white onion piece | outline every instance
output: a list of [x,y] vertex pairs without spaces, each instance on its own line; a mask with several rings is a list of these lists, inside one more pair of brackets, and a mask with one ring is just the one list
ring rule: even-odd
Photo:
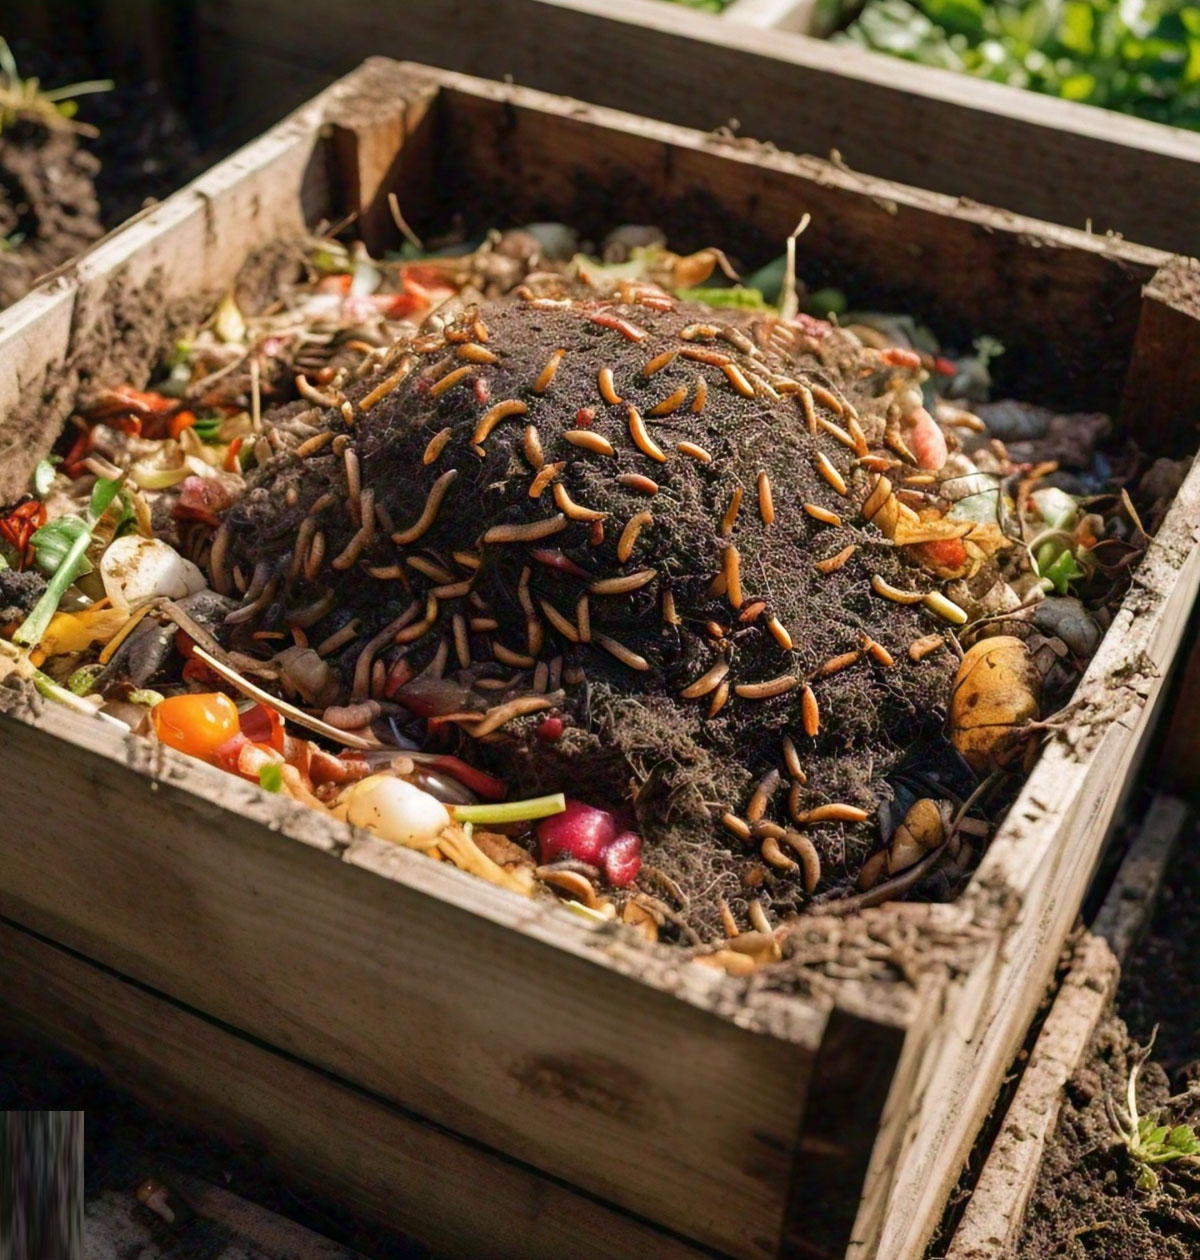
[[383,839],[396,844],[422,849],[431,847],[452,819],[445,806],[428,793],[399,778],[377,773],[349,786],[342,794],[333,812],[335,816],[355,826],[364,827]]
[[115,607],[125,611],[149,599],[160,597],[179,599],[205,589],[207,584],[203,574],[197,566],[181,556],[164,541],[132,535],[127,535],[115,540],[106,550],[100,562],[100,571],[106,593]]

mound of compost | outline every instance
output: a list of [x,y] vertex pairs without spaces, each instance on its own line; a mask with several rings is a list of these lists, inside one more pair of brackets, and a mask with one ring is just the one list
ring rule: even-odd
[[[727,313],[664,300],[620,302],[589,297],[538,298],[471,307],[441,329],[394,345],[359,379],[333,381],[308,410],[276,423],[281,450],[258,471],[216,535],[209,567],[215,590],[243,595],[229,626],[239,647],[253,651],[272,630],[301,626],[315,644],[345,627],[348,643],[336,656],[343,699],[362,699],[384,670],[383,695],[412,712],[475,732],[467,754],[507,777],[515,794],[562,790],[600,806],[631,809],[646,842],[645,859],[681,886],[691,922],[716,922],[720,899],[752,895],[785,914],[808,901],[801,872],[772,864],[720,826],[767,776],[765,818],[792,829],[820,805],[851,806],[806,828],[821,857],[823,887],[845,881],[879,837],[872,815],[892,798],[888,777],[903,767],[949,765],[954,757],[942,733],[956,659],[948,652],[913,662],[907,647],[943,624],[923,606],[883,597],[878,581],[920,593],[934,583],[860,513],[879,481],[859,460],[882,445],[885,425],[870,374],[879,368],[857,341],[825,327],[790,348],[772,337],[772,321],[725,324]],[[783,739],[792,740],[803,773],[788,793]],[[527,712],[503,724],[477,720],[516,699]]]
[[99,171],[98,159],[81,147],[78,136],[65,126],[49,126],[38,119],[21,117],[0,131],[0,309],[21,297],[41,275],[65,262],[101,236],[100,208],[93,182]]

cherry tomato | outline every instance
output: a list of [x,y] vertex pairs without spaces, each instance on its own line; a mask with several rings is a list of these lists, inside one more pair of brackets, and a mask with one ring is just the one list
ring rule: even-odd
[[221,693],[199,693],[168,697],[153,707],[151,715],[156,734],[162,742],[183,753],[206,760],[211,759],[217,748],[239,733],[239,716],[236,706],[229,697]]

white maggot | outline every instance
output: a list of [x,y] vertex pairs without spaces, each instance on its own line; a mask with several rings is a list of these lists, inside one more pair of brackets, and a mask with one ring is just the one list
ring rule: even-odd
[[366,828],[383,839],[396,844],[421,849],[430,848],[452,820],[445,806],[434,797],[402,779],[386,774],[376,774],[354,783],[343,792],[333,812],[336,817],[353,825]]
[[160,597],[179,599],[204,589],[207,583],[202,572],[195,564],[181,556],[167,543],[134,535],[127,535],[114,540],[106,550],[100,562],[100,572],[106,593],[116,608],[124,611],[149,599]]

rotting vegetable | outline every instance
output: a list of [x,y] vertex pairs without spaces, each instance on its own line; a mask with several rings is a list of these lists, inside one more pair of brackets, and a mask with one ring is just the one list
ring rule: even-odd
[[[524,895],[558,896],[579,913],[707,948],[710,963],[736,973],[778,958],[788,921],[809,907],[843,910],[897,895],[952,896],[977,859],[1002,792],[1036,750],[1037,721],[1068,695],[1147,539],[1136,510],[1092,444],[1064,449],[1058,418],[1017,403],[975,404],[994,345],[952,357],[912,322],[862,311],[828,319],[772,309],[809,300],[786,269],[761,301],[718,279],[731,265],[717,249],[675,256],[650,229],[621,228],[592,260],[566,228],[534,224],[437,257],[378,260],[326,238],[295,251],[306,271],[260,316],[226,298],[145,391],[113,384],[84,399],[58,465],[39,465],[34,495],[0,513],[0,603],[11,604],[4,657],[51,696],[106,715],[221,769]],[[997,428],[1020,429],[1020,459],[988,430],[989,405]]]

